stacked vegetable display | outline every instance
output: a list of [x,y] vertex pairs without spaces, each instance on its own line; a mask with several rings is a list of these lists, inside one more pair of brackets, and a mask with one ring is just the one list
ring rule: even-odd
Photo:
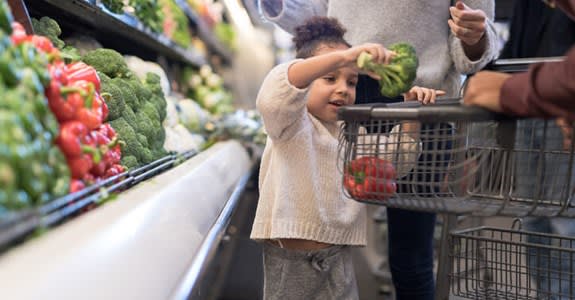
[[[95,96],[86,99],[93,107],[93,111],[97,114],[101,100],[100,91],[105,97],[105,106],[102,106],[103,111],[98,118],[91,114],[84,114],[82,117],[85,122],[97,123],[108,122],[107,129],[102,133],[111,132],[110,142],[99,136],[95,141],[104,143],[109,142],[111,145],[101,144],[94,145],[103,150],[110,149],[116,152],[120,152],[120,146],[115,142],[120,141],[122,156],[120,163],[124,168],[119,166],[111,168],[118,163],[115,159],[110,167],[108,162],[112,158],[116,159],[119,155],[106,155],[106,152],[96,153],[90,157],[97,159],[101,154],[107,166],[103,171],[110,175],[148,163],[163,157],[168,153],[163,148],[165,133],[162,123],[166,116],[166,103],[162,89],[159,76],[153,73],[146,73],[140,78],[130,70],[123,56],[115,50],[103,48],[99,48],[79,57],[82,61],[69,64],[66,68],[78,69],[78,76],[84,76],[85,81],[91,81],[93,86],[86,84],[82,86],[90,90],[87,94]],[[57,23],[49,18],[44,17],[39,20],[46,26],[40,31],[46,33],[49,39],[58,43],[61,30]],[[99,168],[90,173],[97,179],[103,168],[100,162],[95,164]],[[64,108],[75,104],[66,101]],[[63,49],[69,48],[62,42]],[[89,143],[93,141],[84,141],[82,145]],[[66,73],[65,69],[58,73]],[[119,135],[114,139],[116,131]],[[85,168],[85,164],[79,166]],[[73,53],[78,51],[68,51]],[[72,100],[78,98],[74,96]]]
[[47,45],[45,38],[26,35],[18,24],[13,32],[11,27],[12,17],[7,4],[4,0],[0,5],[0,129],[0,199],[0,211],[20,209],[40,204],[68,193],[69,185],[69,172],[63,155],[53,143],[58,133],[59,127],[54,115],[49,110],[44,92],[44,86],[49,80],[49,75],[46,70],[49,55],[42,53]]
[[83,188],[86,183],[90,184],[97,180],[115,175],[123,172],[123,167],[119,164],[121,156],[121,150],[114,130],[109,125],[103,123],[108,114],[107,104],[100,93],[100,81],[95,69],[82,62],[77,62],[67,65],[60,61],[56,61],[49,66],[51,81],[46,91],[50,107],[60,123],[60,133],[57,139],[57,143],[65,155],[70,169],[72,180],[71,190],[73,191]]
[[56,140],[57,145],[65,156],[71,178],[70,191],[74,192],[95,181],[123,172],[123,167],[119,165],[121,154],[115,131],[107,124],[102,124],[108,115],[108,108],[100,93],[100,80],[94,68],[82,62],[67,64],[62,60],[59,49],[53,46],[52,42],[46,37],[34,35],[27,36],[21,25],[15,23],[12,38],[14,44],[26,49],[26,47],[34,47],[47,56],[47,64],[38,67],[46,77],[44,93],[48,101],[48,105],[60,125]]
[[128,169],[149,163],[162,157],[167,154],[163,147],[165,136],[165,132],[162,123],[166,116],[166,103],[158,75],[148,72],[143,81],[130,71],[122,55],[114,50],[102,48],[87,53],[82,60],[96,69],[101,80],[102,91],[109,95],[108,105],[109,113],[107,119],[112,127],[118,132],[119,138],[123,143],[121,163]]

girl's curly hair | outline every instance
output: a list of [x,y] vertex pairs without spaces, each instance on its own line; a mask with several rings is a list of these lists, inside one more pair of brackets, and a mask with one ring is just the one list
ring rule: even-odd
[[342,44],[350,47],[350,45],[343,37],[346,31],[346,30],[336,18],[320,17],[316,16],[309,19],[303,24],[295,28],[295,34],[292,40],[294,42],[296,49],[296,58],[307,58],[313,56],[320,45],[340,45]]

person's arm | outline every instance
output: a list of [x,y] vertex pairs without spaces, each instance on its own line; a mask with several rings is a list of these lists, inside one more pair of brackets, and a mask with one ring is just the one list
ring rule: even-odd
[[564,61],[560,62],[554,62],[542,63],[531,66],[527,72],[513,75],[503,73],[486,71],[480,72],[469,79],[464,98],[464,104],[481,106],[493,111],[524,117],[557,117],[575,121],[575,46],[568,52]]
[[305,95],[310,84],[322,76],[343,67],[356,67],[356,60],[360,53],[368,52],[376,62],[382,63],[390,60],[391,52],[379,44],[368,43],[343,50],[330,52],[305,59],[301,59],[277,66],[264,79],[256,100],[256,107],[261,113],[264,125],[269,137],[273,139],[279,139],[291,137],[297,130],[298,120],[305,116],[306,99]]
[[468,0],[466,1],[457,1],[456,5],[450,8],[450,12],[452,17],[448,22],[451,31],[449,39],[451,52],[455,66],[457,71],[463,74],[475,73],[481,69],[491,61],[497,57],[499,51],[498,40],[495,28],[492,21],[494,17],[494,9],[495,5],[493,0]]
[[294,61],[278,65],[269,72],[262,83],[256,99],[256,109],[260,112],[267,136],[273,140],[277,140],[290,137],[293,133],[297,131],[298,120],[304,116],[306,104],[305,97],[308,89],[300,89],[292,85],[288,79],[288,68],[299,60]]
[[313,16],[326,16],[328,0],[258,0],[261,11],[265,18],[276,24],[284,30],[292,34],[294,33],[294,28],[301,24],[305,20]]
[[553,62],[536,64],[530,68],[528,72],[512,76],[505,81],[501,89],[500,97],[501,109],[504,113],[522,116],[539,117],[556,117],[565,118],[571,121],[575,121],[575,46],[569,50],[564,61],[560,62]]

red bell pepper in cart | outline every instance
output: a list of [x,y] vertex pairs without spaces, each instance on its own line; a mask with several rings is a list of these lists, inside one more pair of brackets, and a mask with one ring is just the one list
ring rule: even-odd
[[376,157],[360,157],[350,162],[345,171],[344,182],[344,186],[353,198],[363,199],[384,200],[388,198],[396,192],[396,172],[392,163],[386,160],[380,159]]

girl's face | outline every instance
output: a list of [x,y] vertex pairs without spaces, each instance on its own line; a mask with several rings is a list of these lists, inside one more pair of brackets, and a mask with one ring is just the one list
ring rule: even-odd
[[[310,113],[317,118],[325,122],[337,122],[337,109],[342,106],[355,103],[356,87],[358,80],[358,73],[352,68],[348,67],[344,67],[323,76],[317,79],[311,84],[308,95],[307,108]],[[335,46],[320,46],[314,55],[319,55],[324,54],[338,50],[345,50],[349,48],[344,44]]]

